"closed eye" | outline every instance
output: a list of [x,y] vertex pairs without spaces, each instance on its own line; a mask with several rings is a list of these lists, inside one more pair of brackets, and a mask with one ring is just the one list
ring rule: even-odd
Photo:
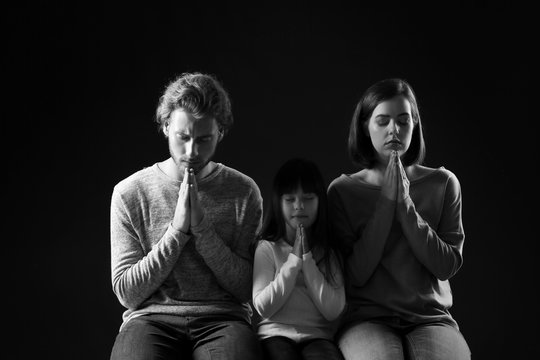
[[212,136],[210,135],[208,136],[206,136],[198,138],[197,141],[199,143],[206,143],[211,141],[212,140]]
[[188,142],[191,138],[191,136],[185,134],[179,133],[176,134],[176,135],[180,140],[184,142]]
[[400,115],[398,118],[398,122],[402,125],[407,125],[409,124],[411,119],[410,117],[411,116],[407,114],[405,115]]

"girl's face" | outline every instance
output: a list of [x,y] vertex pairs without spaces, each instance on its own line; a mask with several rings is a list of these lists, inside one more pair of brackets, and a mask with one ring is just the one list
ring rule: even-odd
[[287,228],[287,234],[294,234],[299,224],[301,224],[307,229],[316,221],[319,201],[318,196],[314,193],[307,193],[300,187],[293,192],[281,195],[281,208]]
[[408,149],[411,142],[414,126],[410,102],[403,96],[399,95],[391,99],[379,103],[373,112],[368,122],[365,124],[367,133],[377,154],[380,163],[386,164],[392,151],[396,149],[401,157]]

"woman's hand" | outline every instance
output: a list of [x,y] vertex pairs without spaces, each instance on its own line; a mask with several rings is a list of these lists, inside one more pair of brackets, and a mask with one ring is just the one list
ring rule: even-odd
[[410,182],[408,178],[405,170],[401,161],[398,156],[397,167],[399,172],[398,181],[397,201],[402,204],[409,196],[409,194]]
[[399,156],[397,151],[392,151],[385,171],[381,188],[381,195],[385,197],[390,200],[395,201],[397,200],[398,189],[399,169]]

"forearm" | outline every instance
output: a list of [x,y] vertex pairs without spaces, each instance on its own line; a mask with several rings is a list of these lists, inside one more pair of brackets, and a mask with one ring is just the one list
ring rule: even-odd
[[361,286],[365,284],[371,276],[381,260],[385,245],[393,223],[395,208],[395,202],[387,199],[381,196],[377,203],[375,210],[359,238],[354,244],[352,253],[346,258],[346,266],[348,270],[348,274],[351,274],[356,283]]
[[223,241],[214,230],[212,226],[205,217],[197,226],[192,227],[192,232],[194,237],[196,249],[203,258],[206,264],[211,270],[216,278],[219,285],[235,297],[242,302],[248,301],[251,297],[252,268],[250,258],[247,256],[248,252],[249,241],[245,241],[245,258],[231,250]]
[[124,232],[113,232],[111,246],[112,263],[111,261],[113,290],[124,307],[131,309],[136,309],[159,288],[172,271],[183,248],[189,239],[188,235],[178,231],[169,226],[165,233],[147,254],[144,254],[138,240],[131,237]]
[[307,288],[314,303],[323,316],[329,321],[335,320],[341,313],[345,306],[345,292],[341,272],[337,267],[336,263],[332,264],[334,268],[330,270],[332,274],[329,278],[334,280],[331,284],[320,270],[311,253],[309,252],[303,256],[303,262],[302,269]]
[[436,277],[441,280],[446,280],[454,275],[460,269],[462,262],[461,245],[464,240],[464,233],[460,230],[461,226],[455,226],[453,230],[442,231],[438,234],[417,212],[414,203],[409,196],[403,202],[398,203],[397,216],[402,228],[404,234],[411,247],[413,252],[419,261]]
[[270,261],[267,261],[266,264],[262,263],[261,257],[256,257],[255,262],[255,267],[253,277],[253,304],[257,312],[264,318],[269,318],[279,310],[287,301],[295,285],[297,276],[302,267],[302,260],[293,254],[289,254],[287,261],[283,264],[274,279],[274,269]]

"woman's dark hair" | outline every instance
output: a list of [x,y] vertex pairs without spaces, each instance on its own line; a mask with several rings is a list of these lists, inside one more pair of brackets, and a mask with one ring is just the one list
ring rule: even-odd
[[423,130],[418,106],[415,94],[411,86],[403,79],[394,78],[382,80],[372,85],[364,92],[357,105],[351,121],[348,142],[348,148],[351,159],[354,163],[364,168],[373,168],[377,161],[375,148],[374,150],[370,137],[366,133],[367,125],[375,108],[382,102],[389,100],[397,96],[404,96],[409,102],[411,106],[412,117],[414,125],[410,147],[403,156],[402,160],[404,165],[407,166],[414,164],[422,164],[425,157],[425,144],[423,136]]
[[311,227],[310,245],[317,263],[323,262],[324,267],[323,272],[328,280],[335,283],[331,263],[332,256],[339,261],[337,266],[341,266],[336,244],[330,240],[327,209],[328,205],[325,182],[316,164],[309,160],[302,158],[292,158],[284,163],[277,172],[273,180],[271,201],[267,207],[264,217],[262,228],[256,241],[263,240],[275,242],[286,237],[286,225],[281,205],[281,195],[296,191],[300,186],[304,192],[313,193],[318,196],[317,218]]

